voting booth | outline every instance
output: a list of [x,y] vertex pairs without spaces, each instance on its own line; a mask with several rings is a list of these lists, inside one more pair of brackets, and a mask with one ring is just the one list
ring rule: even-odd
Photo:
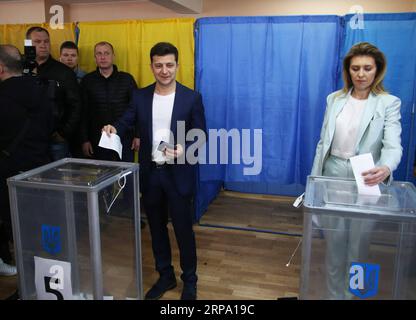
[[142,280],[140,216],[139,193],[139,165],[132,163],[87,160],[66,158],[8,179],[18,278],[19,292],[21,299],[50,299],[54,300],[69,299],[81,300],[88,299],[139,299],[143,298]]
[[380,183],[381,196],[371,196],[358,194],[355,180],[329,177],[308,176],[304,204],[304,217],[300,290],[300,299],[416,299],[416,190],[413,184],[405,182],[394,182],[389,186]]

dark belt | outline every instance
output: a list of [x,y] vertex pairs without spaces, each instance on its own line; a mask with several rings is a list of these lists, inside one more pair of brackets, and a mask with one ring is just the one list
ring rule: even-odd
[[168,169],[171,165],[166,163],[160,164],[159,164],[156,162],[152,161],[151,164],[151,168],[158,169]]

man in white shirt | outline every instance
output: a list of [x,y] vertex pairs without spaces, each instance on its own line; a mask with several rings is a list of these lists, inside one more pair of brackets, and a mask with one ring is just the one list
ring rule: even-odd
[[[159,299],[166,291],[176,287],[176,279],[171,259],[171,250],[167,226],[169,213],[171,218],[180,253],[180,263],[182,270],[181,278],[184,283],[181,299],[188,300],[194,300],[197,296],[197,277],[196,273],[197,263],[195,236],[193,230],[192,199],[195,192],[196,180],[196,165],[189,162],[185,157],[186,151],[194,142],[180,142],[180,134],[186,135],[191,129],[199,129],[206,133],[206,125],[201,95],[176,81],[176,74],[178,67],[178,51],[171,43],[158,43],[151,50],[150,54],[152,71],[156,80],[154,84],[134,92],[131,107],[114,126],[108,125],[102,129],[108,133],[117,133],[122,136],[130,125],[135,125],[137,137],[140,138],[139,158],[140,166],[140,186],[143,197],[144,207],[148,220],[152,238],[152,246],[155,259],[156,269],[160,273],[160,278],[146,294],[145,298],[150,300]],[[162,142],[163,148],[158,147]]]

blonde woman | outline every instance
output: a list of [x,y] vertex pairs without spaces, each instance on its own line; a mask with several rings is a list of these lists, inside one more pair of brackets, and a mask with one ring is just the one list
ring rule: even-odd
[[[370,186],[383,182],[388,184],[392,182],[393,172],[399,164],[402,156],[400,113],[401,99],[387,93],[383,86],[383,81],[386,71],[386,60],[384,54],[372,44],[363,42],[353,46],[345,57],[343,63],[344,89],[330,94],[327,98],[327,105],[319,141],[317,146],[311,175],[330,176],[348,178],[354,178],[349,158],[360,154],[371,153],[374,159],[375,167],[363,173],[364,183]],[[321,221],[324,228],[329,228],[326,233],[327,249],[326,261],[327,285],[327,298],[334,299],[346,299],[351,298],[348,288],[349,268],[350,263],[366,256],[372,227],[372,223],[366,221],[336,217],[326,217]]]

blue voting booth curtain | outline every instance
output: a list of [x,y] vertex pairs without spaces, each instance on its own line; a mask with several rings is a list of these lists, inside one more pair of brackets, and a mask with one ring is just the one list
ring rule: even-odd
[[415,153],[415,142],[416,133],[414,109],[414,104],[416,100],[416,13],[404,13],[400,14],[369,14],[363,15],[363,24],[354,23],[355,16],[351,15],[345,16],[345,28],[346,26],[345,39],[342,54],[343,57],[351,46],[358,42],[365,41],[369,42],[375,45],[385,54],[387,61],[387,71],[384,83],[386,90],[390,93],[400,98],[402,103],[401,108],[401,115],[403,156],[400,164],[398,168],[394,173],[394,179],[396,180],[416,182],[413,176],[413,168]]
[[[287,17],[243,17],[203,18],[196,21],[196,89],[202,93],[206,114],[207,126],[210,130],[207,147],[208,164],[200,166],[199,192],[196,201],[199,217],[224,183],[226,189],[246,192],[294,195],[303,192],[306,177],[310,172],[323,118],[327,95],[336,89],[340,70],[338,65],[341,47],[341,18],[336,16],[291,16]],[[230,136],[226,150],[217,146],[217,164],[212,163],[212,133],[222,128]],[[250,152],[242,152],[249,142]],[[233,148],[240,143],[240,152]],[[261,172],[256,175],[260,161]],[[232,157],[239,153],[238,160]],[[228,164],[223,164],[228,156]],[[250,168],[253,174],[247,175]],[[256,158],[260,150],[261,156]]]
[[[221,188],[241,192],[286,195],[294,196],[303,192],[307,176],[310,172],[323,118],[327,95],[342,87],[342,59],[352,45],[360,41],[368,41],[379,47],[387,55],[388,67],[385,85],[389,92],[402,99],[402,134],[403,158],[399,168],[394,174],[395,179],[412,181],[412,169],[415,152],[415,131],[413,106],[415,99],[416,60],[415,13],[405,14],[371,14],[363,16],[364,30],[350,21],[357,17],[350,15],[344,16],[236,17],[202,18],[197,20],[195,27],[196,51],[196,88],[203,96],[208,129],[210,129],[205,157],[207,164],[200,165],[198,192],[196,199],[196,218],[199,219]],[[259,170],[255,160],[256,148],[253,144],[257,141],[257,153],[259,137],[261,135],[261,170],[260,174],[246,175],[248,169],[255,173]],[[220,138],[215,138],[221,128],[229,144],[219,143]],[[242,144],[248,145],[249,149],[244,152]],[[240,149],[234,149],[240,141]]]

